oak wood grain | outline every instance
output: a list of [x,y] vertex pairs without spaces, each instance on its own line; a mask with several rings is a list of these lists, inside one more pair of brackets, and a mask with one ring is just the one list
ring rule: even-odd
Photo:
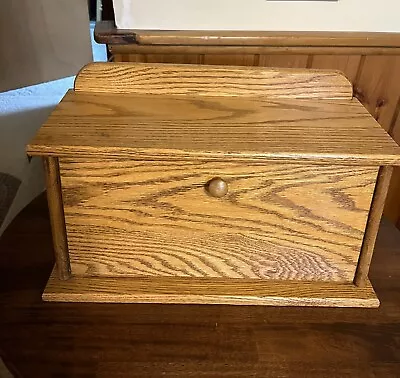
[[272,98],[329,98],[352,99],[352,86],[345,77],[338,72],[333,71],[272,69],[273,68],[202,65],[163,64],[151,63],[144,64],[138,63],[122,64],[93,63],[84,67],[76,78],[74,88],[76,92],[118,93],[141,94],[164,94],[203,96],[234,96],[247,97],[260,96]]
[[50,217],[52,232],[54,252],[58,275],[59,280],[68,280],[71,276],[71,270],[68,247],[64,214],[64,210],[61,189],[59,166],[59,162],[57,158],[52,157],[44,158],[44,166],[45,170],[47,194]]
[[319,283],[304,282],[300,283],[293,283],[282,281],[274,281],[266,282],[262,281],[199,279],[171,278],[122,278],[74,277],[66,283],[57,279],[53,273],[43,295],[45,301],[71,302],[138,303],[189,304],[219,304],[242,305],[285,306],[347,307],[379,307],[379,302],[370,283],[362,288],[357,288],[351,284]]
[[400,361],[398,342],[400,335],[400,232],[388,221],[382,222],[371,267],[370,279],[381,303],[377,309],[355,308],[201,305],[124,304],[108,303],[70,303],[44,302],[40,299],[54,263],[49,219],[45,194],[41,196],[18,215],[0,239],[0,341],[2,358],[15,376],[48,378],[61,377],[75,378],[90,377],[147,377],[164,376],[200,378],[228,376],[246,378],[253,376],[265,377],[354,378],[377,377],[394,378],[398,376]]
[[319,161],[329,163],[371,165],[400,164],[400,148],[369,114],[357,100],[326,100],[247,98],[180,96],[132,95],[80,93],[70,91],[27,147],[27,152],[31,155],[82,156],[118,156],[139,159],[162,160],[187,158],[197,159],[286,160]]
[[[61,159],[61,178],[72,270],[75,275],[96,276],[147,275],[158,276],[217,277],[295,280],[353,281],[377,173],[377,168],[291,164],[259,164],[195,162],[141,162],[111,159],[74,159]],[[214,177],[222,177],[230,188],[224,198],[215,198],[206,193],[205,186]]]
[[354,282],[358,286],[362,286],[366,284],[368,280],[368,275],[377,236],[387,194],[389,187],[393,169],[392,167],[381,167],[378,174],[377,182],[368,218],[367,225],[361,250],[359,262],[358,264]]
[[[399,82],[398,75],[400,71],[399,33],[297,33],[245,33],[239,33],[230,38],[230,34],[202,32],[187,39],[185,44],[177,44],[184,35],[177,36],[174,31],[152,32],[159,37],[167,39],[171,36],[169,44],[138,44],[135,38],[142,31],[126,30],[117,30],[113,23],[99,24],[98,33],[102,43],[107,43],[110,53],[119,57],[138,54],[145,57],[150,53],[154,62],[163,61],[163,57],[173,53],[184,57],[201,56],[215,64],[240,62],[243,57],[248,61],[254,60],[254,65],[261,65],[287,67],[295,67],[309,64],[314,68],[340,69],[354,85],[355,94],[377,119],[384,129],[388,131],[399,144],[400,140],[400,123],[396,122],[399,106]],[[400,224],[400,201],[399,190],[400,174],[395,169],[384,212],[392,221]],[[204,44],[196,44],[203,39]],[[198,42],[190,43],[192,38]]]

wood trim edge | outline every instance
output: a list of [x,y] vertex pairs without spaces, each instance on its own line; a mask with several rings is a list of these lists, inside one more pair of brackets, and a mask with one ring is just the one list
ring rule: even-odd
[[74,276],[68,281],[61,281],[56,278],[53,271],[42,297],[46,301],[69,302],[127,303],[199,304],[253,305],[284,306],[353,307],[379,307],[379,302],[369,280],[364,287],[359,288],[350,283],[305,282],[295,281],[242,280],[238,279],[204,279],[165,277],[141,277],[133,278],[123,277],[117,278],[103,277]]
[[368,273],[372,258],[376,240],[387,194],[389,188],[393,167],[389,166],[384,166],[379,169],[376,187],[374,192],[363,241],[359,260],[356,271],[354,282],[356,286],[362,287],[366,285],[368,281]]
[[223,31],[207,30],[203,31],[167,30],[118,29],[112,21],[97,22],[94,34],[95,40],[99,43],[122,45],[135,43],[144,46],[154,45],[219,46],[275,46],[298,47],[302,46],[317,47],[368,47],[383,48],[400,47],[400,33],[368,32],[308,32],[286,31]]
[[61,187],[58,157],[43,157],[45,171],[47,192],[47,197],[50,216],[54,252],[59,280],[68,280],[71,276],[71,269],[69,257],[68,246],[65,222],[63,205]]

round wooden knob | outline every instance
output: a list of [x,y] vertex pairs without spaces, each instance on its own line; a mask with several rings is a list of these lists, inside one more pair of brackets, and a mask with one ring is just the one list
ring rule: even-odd
[[226,182],[221,178],[220,177],[216,177],[214,178],[208,182],[207,189],[210,195],[217,198],[220,198],[226,195],[228,191],[228,186]]

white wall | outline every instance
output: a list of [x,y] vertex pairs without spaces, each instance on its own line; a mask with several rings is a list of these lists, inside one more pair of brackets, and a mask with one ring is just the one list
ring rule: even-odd
[[175,30],[259,30],[282,31],[353,31],[400,32],[400,0],[351,0],[325,1],[297,1],[243,0],[114,0],[117,26],[121,28]]

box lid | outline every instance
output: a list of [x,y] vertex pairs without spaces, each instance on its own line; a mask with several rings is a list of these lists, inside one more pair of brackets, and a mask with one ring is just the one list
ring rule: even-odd
[[136,159],[197,159],[306,160],[320,162],[372,165],[400,165],[400,148],[380,126],[352,94],[350,83],[337,72],[304,70],[274,70],[263,68],[138,64],[94,64],[85,68],[77,78],[74,91],[70,90],[26,149],[29,155],[125,157]]

